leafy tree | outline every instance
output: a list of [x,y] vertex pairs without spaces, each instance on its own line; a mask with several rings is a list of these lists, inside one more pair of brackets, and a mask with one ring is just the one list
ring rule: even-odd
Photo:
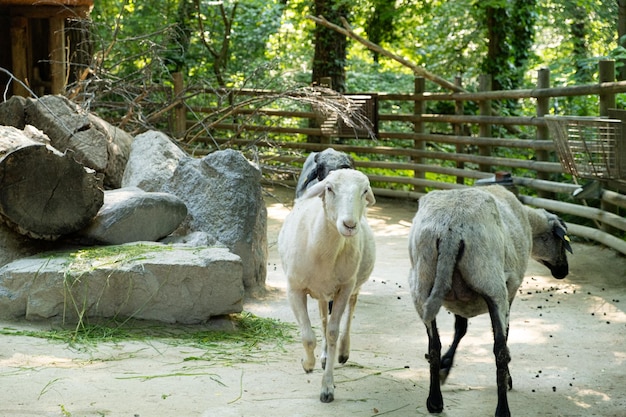
[[[202,9],[200,0],[194,0],[195,12],[199,36],[201,43],[213,58],[212,67],[217,82],[220,87],[226,87],[225,74],[229,61],[230,56],[231,38],[235,16],[239,2],[233,2],[227,6],[224,2],[220,2],[213,4],[209,4],[207,9]],[[205,28],[205,24],[210,24],[211,28]]]
[[[550,66],[555,85],[593,82],[598,57],[624,55],[617,47],[617,0],[602,2],[595,0],[547,0],[541,3],[534,0],[339,0],[224,0],[220,2],[205,0],[157,0],[150,2],[131,0],[98,0],[91,15],[95,23],[93,33],[99,46],[96,50],[102,69],[117,77],[137,80],[140,84],[147,81],[168,82],[170,71],[184,71],[189,82],[215,85],[240,86],[252,80],[258,85],[278,76],[285,82],[309,83],[324,75],[333,77],[334,87],[341,91],[406,91],[412,89],[413,73],[392,60],[374,55],[360,44],[349,41],[327,29],[316,28],[306,15],[321,14],[338,24],[340,16],[346,17],[354,29],[373,41],[448,80],[462,74],[465,88],[474,89],[479,74],[489,71],[497,77],[494,87],[525,88],[532,86],[534,73],[539,67]],[[488,10],[493,21],[490,41],[487,17]]]

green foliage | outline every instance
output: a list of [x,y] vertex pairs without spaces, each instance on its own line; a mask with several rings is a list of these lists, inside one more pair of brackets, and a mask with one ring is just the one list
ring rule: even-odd
[[[465,88],[475,90],[479,73],[486,71],[496,75],[498,82],[505,87],[530,87],[538,67],[550,66],[554,85],[569,85],[583,81],[593,82],[598,57],[621,56],[625,53],[617,48],[615,21],[617,15],[616,2],[600,2],[596,0],[539,1],[533,0],[460,0],[452,2],[441,0],[357,0],[336,3],[348,8],[348,21],[357,33],[446,79],[462,74]],[[219,4],[228,12],[238,5],[233,18],[225,74],[226,83],[233,86],[262,85],[277,77],[288,83],[310,83],[314,47],[313,30],[315,25],[305,16],[314,13],[312,0],[256,0],[215,2],[198,0],[199,12],[194,0],[159,0],[152,2],[139,2],[135,0],[104,0],[96,2],[92,15],[97,49],[105,70],[121,78],[135,77],[138,82],[168,83],[170,71],[184,70],[191,84],[215,85],[214,58],[203,43],[198,24],[203,22],[205,42],[216,50],[223,40],[224,27]],[[374,55],[358,42],[348,41],[346,91],[410,91],[412,87],[412,72],[392,60]],[[488,47],[485,11],[490,8],[499,10],[494,28],[501,31],[501,53],[496,61],[486,62]]]

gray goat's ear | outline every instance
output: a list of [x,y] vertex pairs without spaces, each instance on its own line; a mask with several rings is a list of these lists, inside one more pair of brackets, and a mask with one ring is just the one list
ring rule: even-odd
[[563,242],[564,246],[566,250],[573,254],[573,251],[570,244],[570,239],[566,232],[566,228],[559,226],[561,225],[555,225],[553,230],[554,230],[555,235],[560,238]]
[[318,177],[318,167],[316,166],[309,174],[306,178],[304,183],[303,184],[303,188],[305,188],[306,189],[310,183]]

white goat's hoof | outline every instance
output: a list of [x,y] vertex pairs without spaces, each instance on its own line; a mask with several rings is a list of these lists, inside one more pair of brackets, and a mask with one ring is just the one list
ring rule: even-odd
[[329,403],[333,401],[334,401],[334,393],[332,392],[327,392],[324,390],[323,390],[320,395],[320,401],[324,403]]
[[302,359],[301,362],[303,368],[306,373],[310,373],[313,372],[315,363],[314,361],[311,363],[308,362],[304,359]]

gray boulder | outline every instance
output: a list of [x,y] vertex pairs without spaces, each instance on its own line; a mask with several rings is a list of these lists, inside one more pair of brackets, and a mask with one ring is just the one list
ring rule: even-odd
[[131,147],[128,162],[125,169],[122,180],[122,187],[138,187],[146,191],[161,191],[165,185],[173,175],[178,165],[181,160],[191,158],[168,137],[168,136],[161,132],[157,131],[148,131],[136,136],[133,141]]
[[187,210],[183,201],[171,194],[159,192],[147,192],[135,187],[104,191],[104,203],[89,226],[78,234],[90,241],[105,244],[119,244],[140,241],[156,241],[168,235],[178,228],[187,215]]
[[137,137],[131,149],[131,154],[122,183],[123,187],[136,186],[148,191],[160,191],[172,194],[183,200],[188,210],[187,218],[172,235],[182,236],[195,232],[206,232],[242,258],[244,286],[252,290],[264,286],[266,277],[267,245],[267,212],[262,196],[260,170],[249,162],[240,152],[232,150],[217,151],[201,159],[196,159],[180,153],[178,148],[169,139],[165,141],[163,136],[152,134],[153,140],[149,141],[147,133],[145,138]]
[[[191,214],[181,226],[185,232],[193,230],[206,230],[213,234],[234,253],[242,257],[244,286],[251,289],[264,286],[266,276],[267,254],[267,212],[262,195],[260,170],[249,162],[240,152],[228,149],[210,154],[200,160],[194,159],[181,162],[175,174],[165,188],[171,192],[177,191],[180,198],[184,200]],[[184,180],[195,173],[200,173],[194,183]]]
[[222,248],[174,246],[144,242],[103,248],[96,247],[75,252],[48,253],[17,260],[0,268],[0,319],[24,318],[28,320],[47,319],[57,317],[67,322],[74,322],[89,317],[130,317],[172,323],[194,324],[203,322],[214,316],[240,312],[243,308],[242,264],[239,257]]

